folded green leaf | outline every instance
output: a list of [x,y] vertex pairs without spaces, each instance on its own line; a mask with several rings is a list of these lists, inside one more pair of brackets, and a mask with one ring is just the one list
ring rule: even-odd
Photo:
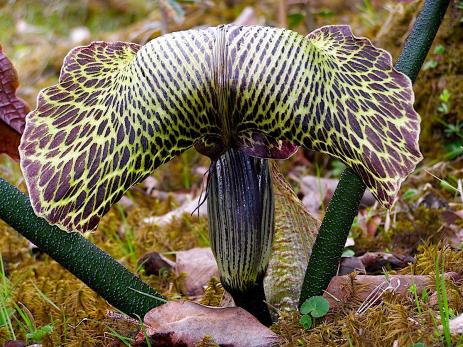
[[228,148],[235,147],[253,156],[273,158],[285,158],[292,155],[299,145],[330,154],[346,163],[360,176],[378,200],[388,207],[395,200],[400,184],[422,158],[418,148],[419,117],[413,108],[413,93],[409,79],[392,67],[390,54],[373,46],[368,39],[354,37],[348,26],[329,26],[318,29],[305,37],[288,30],[255,26],[246,27],[226,25],[213,28],[184,31],[163,36],[142,47],[133,44],[96,42],[88,46],[74,49],[65,59],[59,84],[44,90],[39,96],[37,109],[29,115],[20,149],[22,167],[35,211],[63,229],[84,231],[95,228],[100,218],[127,188],[145,178],[152,170],[194,144],[200,152],[216,159]]
[[275,205],[275,230],[269,264],[264,281],[266,302],[280,311],[285,310],[289,311],[297,309],[302,284],[305,272],[314,242],[321,222],[308,212],[289,184],[278,170],[274,162],[271,166],[271,173]]

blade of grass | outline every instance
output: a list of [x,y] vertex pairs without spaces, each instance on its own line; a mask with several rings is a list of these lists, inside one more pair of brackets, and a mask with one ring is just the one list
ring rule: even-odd
[[439,311],[441,319],[442,331],[443,329],[445,343],[448,347],[452,347],[452,341],[450,333],[449,324],[450,319],[447,295],[445,281],[444,262],[442,262],[442,274],[441,272],[441,268],[439,264],[439,255],[437,255],[435,263],[435,271],[436,291],[438,299],[438,303]]
[[10,288],[10,284],[6,276],[5,271],[2,254],[0,252],[0,274],[1,278],[0,303],[0,314],[2,321],[6,324],[9,336],[11,340],[16,340],[16,336],[11,322],[10,313],[8,309],[8,301],[11,296]]
[[128,337],[126,337],[120,334],[114,329],[108,325],[106,325],[107,329],[110,330],[110,335],[116,338],[122,343],[126,346],[130,347],[134,345],[133,344],[134,340]]
[[56,309],[56,310],[60,312],[61,310],[56,304],[41,291],[34,282],[31,282],[33,286],[36,290],[41,298],[46,302]]

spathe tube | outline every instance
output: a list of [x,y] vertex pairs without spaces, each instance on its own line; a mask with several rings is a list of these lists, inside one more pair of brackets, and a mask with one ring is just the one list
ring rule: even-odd
[[212,250],[216,258],[223,286],[233,297],[236,304],[246,309],[257,317],[263,324],[271,325],[271,318],[265,300],[263,280],[269,261],[274,229],[274,201],[271,178],[268,160],[251,157],[238,149],[231,148],[211,164],[207,187],[208,195],[207,203],[208,207],[209,236]]

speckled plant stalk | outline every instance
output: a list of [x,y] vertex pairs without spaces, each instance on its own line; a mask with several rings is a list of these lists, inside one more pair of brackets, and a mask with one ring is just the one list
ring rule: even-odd
[[[300,305],[309,297],[322,294],[328,285],[331,279],[336,273],[339,261],[353,221],[358,212],[360,201],[366,187],[361,178],[351,169],[347,168],[343,173],[337,188],[329,204],[312,251],[304,279],[299,303]],[[395,66],[397,70],[405,74],[414,82],[429,50],[449,4],[449,0],[426,0],[420,13],[417,18],[415,23]]]
[[44,219],[37,217],[34,213],[29,199],[12,185],[0,178],[0,218],[7,223],[77,277],[106,300],[112,305],[123,312],[135,318],[142,318],[152,308],[160,305],[166,301],[149,286],[108,255],[78,233],[69,233],[47,223]]

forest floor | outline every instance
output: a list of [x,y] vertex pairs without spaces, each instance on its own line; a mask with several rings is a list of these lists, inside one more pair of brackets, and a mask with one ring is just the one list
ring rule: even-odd
[[[446,344],[445,335],[439,327],[443,314],[451,318],[463,313],[463,281],[447,279],[435,288],[441,272],[463,274],[463,2],[453,1],[414,87],[416,96],[415,107],[422,118],[420,145],[425,159],[402,186],[398,202],[388,211],[373,201],[362,208],[351,231],[350,245],[344,255],[354,261],[369,251],[390,254],[396,261],[377,261],[362,270],[366,275],[427,275],[430,280],[418,296],[412,289],[403,295],[385,294],[380,305],[373,306],[361,315],[356,313],[363,300],[351,292],[348,301],[330,311],[326,317],[317,320],[314,328],[306,330],[299,323],[299,313],[281,312],[280,319],[270,328],[282,337],[283,346],[438,346]],[[118,40],[144,43],[162,33],[204,25],[215,25],[232,22],[246,10],[249,16],[242,20],[261,25],[284,26],[304,34],[325,24],[351,24],[355,35],[369,37],[374,44],[387,50],[396,58],[423,1],[313,1],[309,11],[303,1],[288,1],[289,5],[282,6],[283,1],[193,1],[180,3],[183,12],[173,7],[163,7],[162,12],[154,1],[130,0],[96,0],[83,3],[67,0],[58,2],[25,0],[0,3],[0,43],[18,70],[21,82],[20,95],[33,109],[38,91],[57,82],[63,58],[72,47],[96,40]],[[0,344],[15,339],[51,346],[130,345],[139,327],[107,315],[113,308],[100,297],[0,220],[0,251],[4,266],[0,283],[0,304],[7,309],[11,318],[12,331],[5,322],[0,322]],[[143,255],[155,251],[174,261],[176,252],[197,247],[208,247],[207,218],[204,214],[174,213],[175,218],[166,220],[166,214],[188,204],[200,195],[209,161],[191,149],[160,168],[146,181],[134,187],[105,216],[98,230],[85,236],[169,299],[191,299],[184,290],[185,274],[167,270],[148,275],[138,261]],[[318,205],[309,204],[313,214],[321,219],[332,190],[312,191],[318,187],[304,186],[304,177],[338,179],[343,167],[342,163],[317,153],[300,150],[293,158],[277,163],[300,198],[305,202],[318,195]],[[18,163],[1,154],[0,159],[0,176],[27,192]],[[213,305],[212,288],[222,295],[213,278],[205,295],[193,298]],[[454,335],[453,344],[463,344],[462,335]],[[448,298],[444,306],[442,294]],[[204,345],[215,345],[205,340]]]

